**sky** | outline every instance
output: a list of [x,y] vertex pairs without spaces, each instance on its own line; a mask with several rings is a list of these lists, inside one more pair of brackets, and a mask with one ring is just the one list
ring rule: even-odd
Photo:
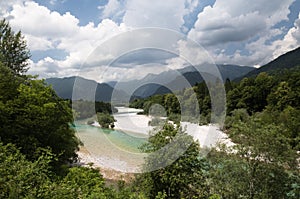
[[[42,78],[71,76],[78,75],[101,82],[123,79],[128,80],[141,78],[149,73],[159,73],[166,70],[185,67],[190,61],[180,57],[181,53],[201,57],[185,42],[183,38],[196,42],[207,54],[212,62],[219,64],[233,64],[258,67],[267,63],[280,55],[300,46],[300,0],[168,0],[26,0],[0,0],[0,17],[8,20],[14,31],[22,31],[31,52],[30,67],[29,74],[37,74]],[[195,62],[208,61],[202,57]],[[158,48],[148,48],[153,46]]]

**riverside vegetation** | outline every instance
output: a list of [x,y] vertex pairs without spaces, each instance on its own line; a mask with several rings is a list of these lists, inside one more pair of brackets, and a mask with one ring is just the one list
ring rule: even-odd
[[[296,199],[300,197],[299,155],[300,125],[300,70],[298,66],[288,70],[279,70],[271,74],[261,73],[256,77],[243,79],[239,82],[226,81],[225,86],[227,94],[227,118],[223,129],[236,144],[231,147],[221,146],[217,149],[212,149],[205,158],[200,155],[201,146],[177,126],[166,124],[161,131],[149,137],[149,142],[140,149],[146,152],[153,152],[174,141],[174,137],[179,134],[182,141],[178,145],[191,142],[184,154],[169,166],[150,172],[138,174],[132,182],[126,184],[120,180],[114,188],[107,185],[99,170],[83,167],[70,166],[77,158],[76,153],[78,149],[79,141],[70,125],[73,121],[72,111],[69,102],[59,98],[50,86],[32,76],[26,75],[30,54],[21,32],[14,33],[6,21],[2,19],[0,26],[0,145],[0,198],[154,198],[158,199],[167,198],[275,198],[285,198]],[[177,98],[172,94],[167,94],[134,101],[130,106],[147,109],[154,103],[161,104],[167,111],[167,116],[174,121],[180,113]],[[210,100],[209,93],[204,83],[200,83],[192,88],[197,96],[202,117],[199,122],[207,122],[210,114]],[[145,168],[152,168],[154,160],[168,160],[164,158],[170,156],[175,152],[171,150],[156,156],[151,156],[146,160]],[[181,97],[186,97],[185,106],[193,110],[194,103],[189,101],[189,89],[181,91]]]

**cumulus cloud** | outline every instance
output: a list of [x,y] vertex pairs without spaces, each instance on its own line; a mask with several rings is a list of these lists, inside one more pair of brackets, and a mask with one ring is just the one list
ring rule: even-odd
[[3,0],[1,1],[0,2],[0,16],[8,17],[7,16],[8,12],[11,11],[13,5],[22,5],[25,0],[12,0],[6,1],[8,0]]
[[116,19],[122,16],[124,13],[125,12],[123,3],[119,0],[109,0],[107,4],[103,6],[98,6],[98,9],[102,10],[102,16],[100,16],[104,19],[107,18],[111,18]]
[[153,0],[149,1],[133,0],[128,0],[126,4],[126,11],[124,16],[123,21],[126,25],[134,27],[156,27],[167,28],[179,31],[184,23],[183,17],[186,13],[185,0]]
[[47,7],[41,6],[34,2],[25,2],[24,5],[14,5],[12,10],[10,14],[11,19],[10,20],[11,25],[16,28],[22,29],[23,32],[29,32],[36,36],[48,38],[59,37],[69,37],[73,35],[79,23],[79,20],[68,12],[61,16],[58,12],[51,12]]
[[[43,51],[51,49],[63,50],[68,54],[64,60],[54,60],[48,57],[36,63],[33,63],[30,70],[31,73],[44,71],[40,73],[42,77],[52,75],[62,76],[67,75],[67,72],[79,70],[80,66],[94,49],[102,42],[111,37],[127,30],[126,26],[122,24],[119,25],[108,19],[102,20],[102,22],[97,25],[90,23],[84,26],[79,26],[79,20],[70,13],[60,14],[36,3],[31,1],[20,4],[13,5],[12,9],[9,13],[10,23],[15,30],[21,30],[28,42],[29,48],[33,51],[38,50]],[[50,68],[55,68],[55,70],[49,69]]]
[[217,0],[212,7],[208,6],[202,12],[198,14],[198,18],[193,28],[189,33],[189,37],[196,40],[205,45],[216,45],[230,42],[243,41],[247,40],[264,32],[282,20],[288,20],[287,16],[290,12],[289,7],[294,0],[288,0],[284,1],[278,0],[273,1],[263,0],[244,1],[234,0],[225,1]]
[[[243,64],[251,66],[255,66],[256,65],[261,66],[265,64],[283,54],[296,48],[300,46],[300,12],[298,18],[294,21],[294,26],[289,29],[286,34],[280,29],[272,29],[268,30],[268,34],[262,36],[258,39],[254,41],[250,42],[245,45],[244,49],[250,52],[250,55],[246,54],[247,55],[243,54],[240,50],[236,50],[231,56],[227,55],[224,51],[217,53],[212,54],[215,60],[221,63],[230,63],[239,65]],[[281,35],[284,34],[283,38],[281,38],[274,40],[271,39]],[[271,42],[267,44],[267,41],[271,40]]]
[[[211,54],[217,63],[229,63],[241,65],[262,65],[270,61],[275,58],[274,54],[279,55],[286,52],[292,48],[286,48],[285,42],[296,46],[298,45],[293,38],[290,33],[287,34],[284,39],[281,39],[283,34],[284,34],[283,27],[276,27],[277,24],[288,20],[288,15],[291,13],[289,8],[295,0],[280,1],[282,0],[269,1],[265,0],[241,1],[237,0],[231,0],[225,1],[217,0],[213,6],[207,6],[203,11],[198,14],[197,20],[193,27],[188,34],[188,37],[194,39],[204,46]],[[276,43],[282,47],[275,48]],[[288,32],[293,32],[296,26]],[[230,53],[226,52],[229,48]]]
[[[144,31],[143,37],[138,42],[132,32],[122,37],[129,37],[123,38],[115,42],[105,43],[108,39],[125,31],[130,30],[129,26],[138,27],[131,23],[128,18],[124,19],[124,23],[118,24],[112,20],[108,19],[103,19],[100,24],[89,23],[84,26],[79,26],[79,20],[69,12],[63,14],[53,11],[32,1],[29,1],[22,4],[15,4],[9,13],[11,26],[18,31],[20,28],[28,41],[29,48],[33,51],[37,50],[42,51],[57,49],[62,50],[68,54],[63,60],[56,60],[50,57],[47,57],[35,63],[32,62],[30,72],[33,73],[39,73],[42,77],[57,76],[66,76],[73,75],[82,71],[89,77],[95,75],[94,67],[99,69],[104,65],[109,63],[121,53],[127,53],[127,47],[135,44],[136,48],[145,47],[155,47],[159,46],[160,48],[172,50],[172,45],[178,40],[178,36],[161,35],[160,31],[151,35]],[[125,76],[130,79],[136,74],[146,75],[151,70],[162,71],[169,68],[158,70],[171,55],[159,53],[144,53],[143,57],[149,57],[146,61],[141,59],[141,54],[123,59],[126,63],[119,63],[118,70],[113,71],[115,77],[118,71],[120,75]],[[173,23],[173,26],[165,26],[174,29],[179,29],[182,24],[182,18],[184,11],[185,2],[181,1],[179,14],[174,11],[170,12],[170,19],[156,26],[162,27],[166,24]],[[125,73],[122,68],[130,62],[136,67],[133,67]],[[118,9],[118,4],[108,3],[106,9]],[[100,52],[94,51],[102,43],[110,47],[105,47]],[[133,1],[128,1],[126,5],[130,8],[134,7]],[[141,1],[140,5],[144,3],[144,10],[148,3]],[[171,10],[165,5],[161,6],[166,10]],[[160,15],[158,13],[157,20],[161,23]],[[136,13],[130,13],[137,16],[140,11]],[[127,9],[127,16],[131,9]],[[156,8],[152,6],[152,12]],[[144,26],[150,25],[145,22]],[[158,0],[157,6],[161,4]],[[150,56],[154,60],[149,60]],[[91,53],[96,56],[91,56]],[[82,67],[89,67],[84,69]]]
[[[130,79],[145,76],[148,72],[157,73],[170,69],[178,69],[188,65],[189,60],[199,64],[205,62],[229,63],[249,65],[264,64],[279,55],[300,45],[300,17],[294,22],[294,26],[288,32],[281,27],[275,27],[278,23],[288,19],[289,7],[294,0],[275,0],[271,2],[266,0],[241,1],[237,0],[230,0],[226,1],[216,0],[213,6],[207,6],[197,15],[197,19],[193,27],[186,27],[186,20],[193,23],[195,19],[188,19],[195,16],[200,4],[200,0],[154,0],[150,1],[130,0],[108,0],[106,5],[97,7],[101,10],[101,22],[96,24],[92,22],[85,25],[80,25],[80,20],[72,12],[60,13],[53,11],[31,0],[12,0],[10,1],[0,1],[0,15],[8,19],[14,30],[22,30],[31,51],[45,52],[41,59],[35,62],[31,61],[30,73],[39,73],[42,77],[79,75],[100,81],[107,81],[120,78]],[[163,29],[156,32],[151,29],[141,30],[141,35],[134,33],[135,28],[144,28],[146,27],[165,28],[181,32],[189,31],[187,36],[204,45],[210,54],[212,58],[204,51],[196,51],[194,46],[183,40],[179,32],[171,34]],[[55,50],[66,53],[65,57],[58,60],[46,53]],[[136,53],[141,47],[150,48],[157,48],[169,53],[145,50],[140,53]],[[104,73],[111,61],[110,73]],[[176,55],[185,55],[185,57],[176,57]],[[58,3],[58,0],[53,0],[53,3]],[[229,47],[230,52],[226,52]]]
[[273,58],[275,58],[282,54],[283,53],[291,50],[294,49],[300,45],[300,14],[299,12],[298,19],[295,20],[294,25],[287,33],[282,40],[278,40],[273,43],[272,46],[274,51],[273,52]]

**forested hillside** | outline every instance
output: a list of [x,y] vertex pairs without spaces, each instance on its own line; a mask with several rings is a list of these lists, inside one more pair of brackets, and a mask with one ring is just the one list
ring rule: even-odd
[[[227,94],[227,115],[223,129],[236,145],[232,147],[221,146],[219,150],[212,150],[195,171],[200,168],[205,172],[200,175],[205,178],[206,183],[191,187],[196,178],[190,181],[178,180],[176,185],[172,182],[164,181],[169,179],[172,172],[178,173],[185,171],[178,168],[184,168],[185,163],[176,162],[177,167],[170,171],[163,169],[141,177],[147,178],[151,183],[150,195],[159,192],[165,194],[167,198],[190,198],[189,194],[185,193],[185,189],[198,190],[197,195],[205,194],[201,198],[206,198],[212,195],[216,198],[298,198],[300,193],[299,157],[300,141],[300,67],[295,67],[291,69],[283,69],[272,75],[261,73],[257,77],[245,78],[238,83],[228,81],[224,84]],[[174,94],[158,95],[146,99],[134,100],[130,107],[143,108],[146,115],[153,104],[159,104],[164,107],[169,119],[174,121],[185,120],[195,122],[194,118],[186,118],[181,115],[180,105],[191,111],[188,116],[192,115],[197,105],[189,100],[195,91],[201,115],[197,122],[204,124],[210,122],[211,105],[209,91],[203,82],[194,87]],[[159,144],[161,139],[156,134],[153,138],[154,144]],[[174,136],[170,130],[159,136]],[[195,170],[191,164],[187,169]],[[179,183],[189,184],[188,188]],[[163,189],[165,182],[169,187]],[[168,189],[174,190],[168,194]],[[154,184],[161,184],[161,186],[154,186]],[[184,174],[186,180],[188,175]],[[180,104],[178,99],[182,100]]]
[[115,96],[126,96],[126,93],[125,93],[121,91],[114,90],[111,86],[105,83],[98,83],[95,81],[86,79],[81,77],[77,77],[73,76],[74,77],[56,78],[49,78],[45,80],[47,84],[51,85],[59,97],[66,99],[78,100],[101,101],[108,102],[111,100],[113,91]]
[[[300,47],[299,47],[282,55],[268,63],[255,70],[251,71],[244,76],[245,77],[253,77],[257,75],[262,72],[266,72],[270,73],[278,71],[276,70],[289,69],[300,65]],[[239,80],[240,80],[244,77],[239,77],[241,78],[236,78]]]

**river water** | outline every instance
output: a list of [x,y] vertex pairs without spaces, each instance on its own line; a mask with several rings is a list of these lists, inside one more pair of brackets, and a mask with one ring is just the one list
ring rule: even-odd
[[[77,137],[79,138],[84,145],[85,152],[79,152],[79,156],[84,163],[93,162],[95,166],[111,169],[123,172],[140,172],[147,154],[141,152],[140,147],[147,142],[148,132],[154,129],[148,125],[150,118],[144,115],[137,115],[141,110],[122,107],[118,107],[119,112],[113,116],[117,121],[115,124],[115,130],[107,129],[103,129],[98,126],[87,125],[85,121],[77,121],[75,129]],[[221,132],[217,126],[211,125],[201,126],[187,122],[181,122],[181,126],[185,128],[186,132],[193,137],[195,141],[199,141],[201,147],[213,147],[219,142],[229,145],[233,144],[223,132]]]
[[[95,166],[113,169],[118,171],[127,172],[139,172],[142,165],[147,154],[141,152],[139,147],[146,143],[148,136],[144,129],[135,128],[132,122],[139,118],[139,117],[135,114],[141,110],[135,109],[128,109],[121,107],[119,113],[114,116],[119,122],[116,123],[117,130],[109,129],[103,129],[99,127],[86,124],[86,120],[77,121],[75,127],[77,137],[78,137],[83,144],[85,149],[89,153],[79,153],[83,162],[87,163],[89,162],[93,162]],[[146,121],[142,120],[142,125],[136,124],[135,125],[143,127],[145,122]],[[125,128],[126,124],[134,128]],[[125,129],[121,128],[124,126]]]

